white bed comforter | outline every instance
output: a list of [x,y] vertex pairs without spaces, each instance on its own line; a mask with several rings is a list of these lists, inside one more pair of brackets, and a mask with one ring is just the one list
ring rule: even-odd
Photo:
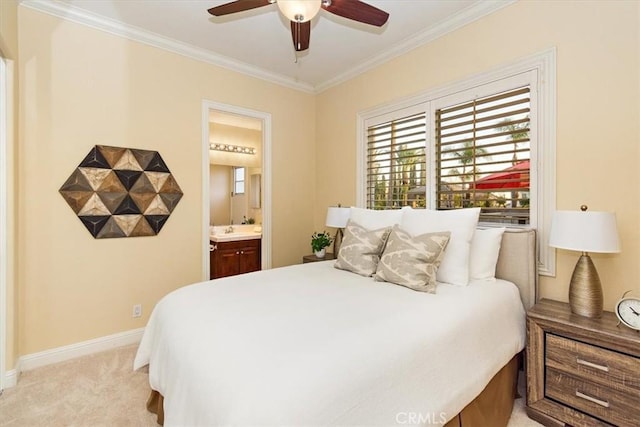
[[150,387],[164,395],[165,426],[262,425],[349,425],[440,424],[456,414],[480,393],[493,375],[525,345],[525,316],[516,285],[503,281],[473,283],[465,288],[439,284],[437,294],[426,294],[333,268],[333,262],[320,262],[281,268],[191,285],[174,291],[159,302],[152,313],[134,362],[134,370],[149,364]]

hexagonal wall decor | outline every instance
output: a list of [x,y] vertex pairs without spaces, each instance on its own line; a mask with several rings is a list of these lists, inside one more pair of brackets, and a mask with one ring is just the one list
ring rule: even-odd
[[177,205],[183,194],[178,184],[160,155],[157,151],[96,145],[89,153],[62,186],[59,191],[69,205],[92,235],[96,239],[109,238],[151,236],[158,234]]

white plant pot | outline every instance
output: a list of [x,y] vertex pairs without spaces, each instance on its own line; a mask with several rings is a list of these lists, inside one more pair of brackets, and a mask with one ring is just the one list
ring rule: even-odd
[[319,251],[315,251],[315,254],[317,258],[324,258],[326,253],[326,248],[324,248]]

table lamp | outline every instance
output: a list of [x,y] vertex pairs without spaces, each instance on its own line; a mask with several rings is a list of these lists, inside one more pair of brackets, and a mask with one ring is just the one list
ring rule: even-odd
[[343,230],[346,226],[347,223],[350,216],[350,208],[343,208],[339,203],[337,207],[329,207],[328,209],[325,223],[327,227],[332,227],[337,228],[336,234],[334,240],[334,257],[337,258],[339,250],[343,236]]
[[569,291],[569,303],[572,312],[582,316],[596,318],[602,316],[603,306],[603,294],[600,279],[588,252],[599,253],[619,253],[620,249],[615,212],[603,212],[587,211],[587,206],[582,205],[579,211],[556,211],[553,216],[549,241],[549,246],[557,248],[578,251],[582,252],[572,274]]

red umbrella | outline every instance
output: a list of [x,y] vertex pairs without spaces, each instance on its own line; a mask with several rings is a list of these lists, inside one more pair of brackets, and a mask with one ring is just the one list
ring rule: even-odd
[[480,179],[475,182],[475,188],[485,190],[529,188],[530,170],[530,161],[526,160],[518,163],[502,171],[494,173]]

